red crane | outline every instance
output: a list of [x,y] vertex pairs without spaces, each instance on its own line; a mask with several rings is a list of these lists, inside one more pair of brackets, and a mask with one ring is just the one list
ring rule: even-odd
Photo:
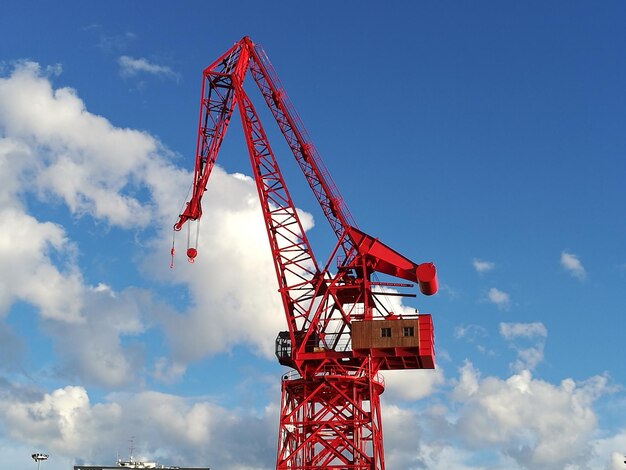
[[[430,315],[405,315],[394,313],[386,307],[385,296],[400,295],[397,289],[412,287],[416,282],[423,294],[430,295],[437,291],[436,271],[432,263],[417,264],[356,227],[355,223],[262,48],[245,36],[203,71],[203,77],[195,167],[191,197],[174,227],[178,232],[187,221],[201,218],[201,200],[233,112],[238,107],[269,240],[288,329],[279,333],[276,342],[276,353],[279,363],[293,369],[283,376],[276,469],[296,470],[333,469],[380,470],[385,468],[379,396],[385,390],[380,370],[434,368],[433,329]],[[320,265],[314,254],[254,106],[243,86],[247,73],[252,76],[337,238],[337,242],[324,265]],[[376,273],[392,276],[408,282],[381,282]],[[186,251],[191,262],[197,256],[197,247],[194,241]]]

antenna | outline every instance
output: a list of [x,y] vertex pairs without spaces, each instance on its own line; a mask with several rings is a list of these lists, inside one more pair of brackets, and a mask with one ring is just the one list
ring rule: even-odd
[[130,444],[129,449],[130,457],[129,459],[131,463],[134,463],[134,459],[133,455],[134,449],[134,436],[130,436],[132,437],[129,439]]

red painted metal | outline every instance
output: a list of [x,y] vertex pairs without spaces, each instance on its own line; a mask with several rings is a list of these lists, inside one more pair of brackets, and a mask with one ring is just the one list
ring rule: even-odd
[[[389,295],[414,295],[389,292],[389,288],[406,288],[414,284],[371,280],[378,273],[417,283],[423,294],[432,295],[437,291],[436,269],[432,263],[416,264],[375,238],[358,229],[342,198],[283,88],[265,52],[245,36],[203,71],[197,146],[192,195],[174,227],[178,231],[189,221],[197,220],[202,216],[201,200],[235,107],[239,112],[269,240],[288,330],[279,333],[276,343],[276,354],[280,363],[294,369],[283,377],[278,449],[276,469],[295,470],[337,469],[380,470],[385,469],[379,396],[384,390],[384,382],[378,371],[390,369],[434,368],[433,328],[430,315],[417,315],[419,346],[366,347],[353,352],[351,345],[351,321],[374,321],[391,322],[408,318],[390,311],[384,300]],[[302,172],[337,238],[337,243],[322,267],[316,259],[256,110],[242,84],[247,73],[252,76]],[[192,261],[198,252],[195,241],[188,246],[187,254]]]

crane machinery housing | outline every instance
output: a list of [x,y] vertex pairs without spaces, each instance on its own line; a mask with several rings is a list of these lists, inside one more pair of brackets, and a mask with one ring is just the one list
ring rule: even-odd
[[[383,299],[417,283],[422,294],[431,295],[437,291],[436,269],[432,263],[415,263],[375,238],[358,229],[342,198],[283,88],[265,52],[245,36],[203,71],[195,167],[191,196],[173,228],[178,232],[189,220],[199,220],[202,214],[201,200],[234,110],[238,108],[270,245],[287,327],[276,339],[276,355],[279,363],[292,369],[283,375],[276,470],[381,470],[385,469],[380,400],[385,385],[380,370],[434,369],[434,337],[431,316],[426,314],[405,314],[389,311]],[[299,216],[256,110],[242,85],[250,73],[337,238],[334,248],[322,266],[315,257]],[[197,238],[186,248],[190,262],[197,256]],[[381,282],[375,273],[397,278],[406,282]]]

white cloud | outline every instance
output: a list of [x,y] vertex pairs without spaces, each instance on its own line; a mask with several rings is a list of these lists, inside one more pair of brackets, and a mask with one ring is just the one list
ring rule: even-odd
[[2,190],[0,190],[0,207],[7,209],[11,207],[17,208],[22,206],[22,202],[17,196],[21,189],[27,182],[28,169],[33,158],[31,150],[29,146],[18,140],[4,137],[0,134],[0,181],[2,184]]
[[611,453],[611,458],[610,463],[608,467],[607,466],[608,470],[623,470],[624,466],[626,462],[626,458],[624,453],[616,452]]
[[413,410],[390,404],[383,400],[382,405],[381,413],[383,417],[383,425],[385,441],[385,460],[387,468],[401,468],[406,469],[417,468],[413,465],[423,463],[422,451],[423,433],[421,424]]
[[90,384],[117,386],[130,383],[140,365],[141,351],[122,346],[122,336],[142,334],[149,300],[140,290],[127,289],[117,297],[111,287],[101,284],[94,288],[85,284],[78,262],[81,252],[80,242],[70,239],[65,228],[52,222],[42,222],[28,212],[27,202],[38,196],[37,214],[47,214],[47,209],[63,201],[74,215],[89,215],[108,224],[131,228],[143,227],[152,220],[160,220],[170,206],[159,207],[138,198],[135,194],[146,188],[160,197],[172,196],[168,184],[178,183],[181,171],[173,169],[167,162],[168,154],[153,137],[141,132],[113,127],[106,119],[89,113],[73,90],[66,88],[54,89],[45,73],[35,62],[18,63],[8,76],[0,78],[0,252],[0,264],[10,268],[0,271],[0,315],[6,315],[16,302],[22,301],[35,307],[44,321],[42,331],[50,337],[57,356],[50,359],[61,362],[52,372],[78,378]]
[[155,64],[144,58],[135,58],[124,55],[118,58],[118,63],[120,67],[120,72],[122,76],[131,77],[141,73],[145,73],[178,80],[180,78],[178,74],[170,68],[171,67]]
[[594,468],[602,468],[606,470],[624,470],[624,462],[626,459],[626,428],[622,428],[620,431],[613,435],[598,439],[593,443],[595,452],[594,453],[604,460],[599,462]]
[[[171,227],[191,178],[190,174],[169,164],[170,153],[153,137],[143,132],[115,127],[104,118],[91,114],[74,90],[66,88],[54,88],[37,63],[25,62],[17,65],[7,77],[0,77],[0,184],[0,199],[6,208],[0,223],[0,259],[13,268],[0,274],[1,311],[6,312],[17,299],[36,306],[44,318],[85,323],[71,327],[77,339],[70,342],[64,340],[66,332],[58,325],[48,324],[45,331],[52,336],[66,373],[106,386],[118,386],[127,379],[141,354],[121,347],[121,337],[140,334],[143,330],[130,331],[117,326],[114,311],[126,312],[139,325],[152,321],[165,331],[169,343],[174,350],[173,365],[166,369],[156,365],[155,376],[172,379],[181,374],[186,362],[225,350],[237,344],[246,344],[267,357],[273,357],[273,343],[277,332],[286,327],[269,248],[254,184],[250,178],[226,174],[217,166],[213,171],[209,187],[204,198],[204,228],[200,240],[198,262],[192,267],[182,262],[171,272],[167,257],[171,240]],[[47,222],[41,222],[26,213],[22,203],[24,192],[36,193],[43,207],[63,201],[73,214],[91,216],[94,220],[128,229],[156,226],[156,236],[144,241],[144,266],[151,277],[181,283],[189,288],[189,298],[175,315],[151,304],[139,290],[122,291],[117,300],[99,294],[114,290],[86,286],[75,259],[81,248],[78,241],[69,240],[63,227]],[[306,229],[313,225],[312,216],[300,211]],[[87,352],[81,353],[89,337],[97,337]]]
[[592,408],[593,402],[600,396],[609,392],[610,388],[605,377],[597,376],[580,383],[568,378],[556,385],[532,378],[530,372],[524,371],[505,380],[494,377],[481,378],[471,364],[467,363],[461,371],[461,377],[452,395],[460,404],[458,419],[454,425],[459,437],[474,448],[491,448],[510,456],[523,468],[550,469],[564,469],[569,465],[583,469],[592,456],[590,441],[598,423]]
[[383,400],[383,425],[385,432],[385,460],[389,466],[414,470],[426,468],[432,469],[505,470],[521,470],[531,468],[539,470],[576,470],[596,468],[614,469],[609,465],[613,454],[623,447],[625,433],[606,440],[594,440],[599,431],[593,405],[598,398],[613,391],[605,376],[596,376],[582,382],[566,379],[559,384],[552,384],[536,379],[527,370],[504,379],[492,376],[484,377],[468,361],[459,371],[459,377],[450,394],[452,401],[441,402],[437,394],[409,407],[391,405]]
[[535,369],[539,363],[543,362],[544,356],[544,343],[542,342],[534,346],[524,348],[515,346],[514,348],[517,352],[517,358],[515,362],[510,365],[511,369],[516,372],[520,372],[524,370],[529,370],[531,371]]
[[217,406],[207,399],[191,399],[147,390],[134,394],[112,394],[103,403],[92,403],[85,388],[77,386],[67,386],[27,400],[23,395],[4,396],[0,402],[0,418],[4,425],[3,431],[9,439],[30,444],[34,448],[45,448],[57,462],[66,457],[75,457],[86,464],[99,464],[113,460],[116,450],[124,452],[127,448],[128,436],[138,436],[136,458],[170,464],[225,468],[269,468],[275,457],[277,406],[269,406],[256,416],[248,410],[233,411]]
[[[504,379],[483,376],[469,363],[465,363],[451,393],[453,400],[448,407],[441,403],[441,391],[408,407],[389,404],[384,393],[382,409],[386,459],[388,466],[413,470],[428,468],[439,470],[450,468],[472,470],[490,468],[496,470],[521,470],[527,468],[544,470],[598,468],[612,470],[611,461],[624,443],[624,434],[598,440],[597,422],[592,406],[597,399],[612,390],[605,377],[593,377],[580,383],[567,378],[557,385],[534,379],[528,371]],[[93,403],[85,389],[78,386],[66,386],[45,394],[34,394],[17,389],[0,395],[0,419],[4,424],[4,438],[50,452],[56,462],[66,462],[75,456],[86,465],[112,461],[114,451],[126,451],[128,435],[138,436],[135,456],[145,460],[156,460],[162,463],[240,469],[271,469],[274,465],[278,406],[274,402],[258,412],[247,409],[229,410],[217,405],[209,397],[187,398],[151,391],[111,394],[100,403]],[[63,470],[52,462],[51,470]]]
[[479,273],[484,273],[492,270],[495,268],[495,264],[493,262],[482,260],[475,258],[474,258],[472,262],[472,264],[475,270]]
[[138,289],[129,288],[121,292],[97,288],[87,289],[82,293],[82,311],[84,322],[68,325],[57,322],[45,322],[44,330],[53,340],[55,352],[60,363],[57,367],[62,375],[76,379],[84,383],[107,387],[136,387],[143,383],[140,372],[143,366],[142,348],[138,346],[124,345],[124,340],[142,334],[146,328],[145,322],[149,316],[148,313],[160,308],[152,303],[149,293]]
[[215,166],[203,200],[203,213],[197,260],[192,266],[184,259],[187,226],[177,239],[177,250],[182,254],[177,256],[175,270],[170,270],[161,255],[167,255],[172,236],[168,232],[154,247],[156,253],[146,258],[145,270],[147,274],[187,284],[193,298],[191,306],[182,313],[166,313],[158,319],[173,350],[175,360],[186,362],[229,349],[238,344],[246,344],[268,358],[274,358],[274,341],[279,330],[287,329],[266,233],[254,183],[249,179],[234,178]]
[[512,339],[520,337],[526,338],[541,337],[547,337],[547,331],[542,322],[534,322],[532,323],[500,323],[499,327],[501,335],[506,339]]
[[561,253],[560,262],[562,267],[566,270],[574,277],[582,281],[586,279],[587,275],[586,271],[579,259],[577,255],[569,253],[564,251]]
[[498,306],[501,310],[507,310],[510,306],[510,298],[509,294],[500,290],[496,288],[491,288],[487,294],[487,299],[491,302]]
[[511,368],[516,372],[520,372],[524,370],[533,370],[539,363],[543,361],[544,355],[545,340],[547,337],[547,330],[541,322],[535,322],[531,323],[500,323],[500,335],[505,339],[511,342],[511,348],[517,352],[517,357],[514,363],[511,364]]
[[385,401],[395,402],[399,400],[408,401],[412,401],[419,400],[432,394],[437,390],[437,388],[445,383],[444,373],[441,367],[433,370],[391,370],[382,372],[386,386],[384,395],[382,396]]
[[[50,222],[42,223],[18,210],[10,209],[0,210],[0,265],[11,268],[0,270],[0,315],[5,314],[13,303],[18,300],[30,303],[39,309],[43,317],[69,322],[80,322],[82,278],[73,261],[74,246],[66,237],[63,228]],[[53,253],[66,261],[62,268],[57,267],[50,258]]]
[[[27,62],[17,65],[9,77],[0,78],[0,129],[12,143],[13,152],[8,154],[9,169],[23,186],[13,190],[37,191],[43,203],[51,198],[60,198],[73,213],[79,215],[88,214],[112,224],[127,228],[146,225],[151,217],[151,206],[141,203],[135,195],[140,189],[148,166],[161,166],[164,158],[157,152],[164,152],[157,140],[142,132],[114,127],[106,119],[88,112],[74,90],[67,88],[53,89],[50,82],[42,73],[38,64]],[[24,182],[27,175],[29,183]]]

